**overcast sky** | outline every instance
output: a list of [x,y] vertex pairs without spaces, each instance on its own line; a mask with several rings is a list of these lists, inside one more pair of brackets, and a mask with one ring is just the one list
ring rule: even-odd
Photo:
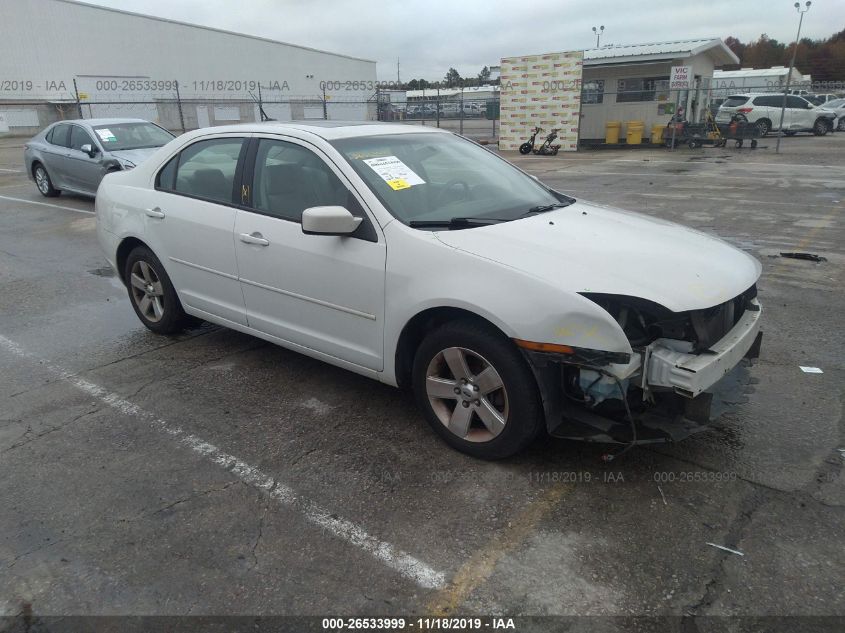
[[[602,44],[624,44],[734,35],[744,41],[756,39],[762,32],[779,41],[793,41],[799,19],[792,0],[677,0],[673,2],[654,0],[545,0],[500,2],[473,0],[85,0],[91,3],[270,38],[295,44],[376,60],[379,80],[395,80],[398,56],[402,81],[421,77],[431,80],[440,80],[451,65],[464,76],[475,76],[484,65],[496,65],[503,56],[582,49],[596,45],[591,27],[605,25]],[[845,26],[845,0],[815,0],[804,20],[802,35],[814,38],[826,37]]]

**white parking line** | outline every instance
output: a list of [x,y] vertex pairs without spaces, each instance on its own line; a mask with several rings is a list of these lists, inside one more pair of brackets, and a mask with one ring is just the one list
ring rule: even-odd
[[0,171],[4,172],[15,173],[24,173],[23,170],[19,169],[0,168]]
[[30,204],[55,208],[92,215],[96,212],[71,207],[36,201],[0,195],[0,199]]
[[425,563],[370,534],[359,525],[339,517],[311,501],[297,494],[294,490],[254,467],[194,435],[96,384],[78,376],[26,350],[15,342],[0,335],[0,345],[16,356],[31,361],[90,396],[110,406],[122,414],[139,418],[162,430],[184,446],[231,472],[243,482],[264,491],[274,500],[283,506],[299,510],[307,520],[339,538],[366,552],[390,568],[426,589],[439,589],[445,586],[445,574],[435,570]]

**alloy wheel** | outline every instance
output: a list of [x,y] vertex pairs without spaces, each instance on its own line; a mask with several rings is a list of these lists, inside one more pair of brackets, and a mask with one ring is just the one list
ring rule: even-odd
[[436,354],[429,363],[426,374],[426,392],[433,411],[442,424],[452,433],[458,437],[471,442],[487,442],[499,435],[507,423],[509,408],[508,394],[501,377],[493,365],[478,353],[462,347],[449,347]]
[[49,192],[49,188],[50,186],[48,177],[46,171],[43,167],[40,166],[35,169],[35,177],[36,185],[40,192],[45,195]]
[[160,321],[164,315],[164,295],[161,282],[154,268],[147,261],[140,260],[135,262],[131,269],[130,280],[132,296],[140,313],[149,321],[155,323]]

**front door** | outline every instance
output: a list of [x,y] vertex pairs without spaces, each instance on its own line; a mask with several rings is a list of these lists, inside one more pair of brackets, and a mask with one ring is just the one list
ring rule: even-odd
[[[70,147],[65,159],[65,170],[70,188],[94,195],[104,174],[102,165],[103,155],[102,151],[84,128],[78,125],[72,125],[70,135]],[[98,151],[92,157],[81,149],[85,144]]]
[[149,245],[161,261],[171,278],[184,306],[246,326],[245,305],[239,282],[233,234],[236,213],[234,184],[236,171],[245,149],[245,139],[239,135],[198,141],[188,146],[162,168],[157,175],[155,191],[137,189],[135,204],[142,205],[145,215],[145,236]]
[[[250,210],[238,210],[234,232],[239,271],[250,327],[292,343],[371,370],[381,370],[383,366],[384,285],[386,250],[382,235],[343,176],[316,151],[294,140],[261,139],[253,142],[254,169],[245,173],[244,189]],[[365,220],[351,236],[307,235],[301,230],[301,214],[306,208],[339,204]]]

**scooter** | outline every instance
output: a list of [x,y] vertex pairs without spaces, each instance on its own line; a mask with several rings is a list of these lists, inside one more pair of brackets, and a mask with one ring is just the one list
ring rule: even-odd
[[533,150],[533,153],[539,155],[556,155],[561,147],[560,145],[550,145],[557,137],[558,128],[553,128],[540,147]]
[[543,129],[539,127],[535,127],[531,136],[528,141],[520,145],[519,150],[520,154],[526,155],[532,152],[537,134]]

